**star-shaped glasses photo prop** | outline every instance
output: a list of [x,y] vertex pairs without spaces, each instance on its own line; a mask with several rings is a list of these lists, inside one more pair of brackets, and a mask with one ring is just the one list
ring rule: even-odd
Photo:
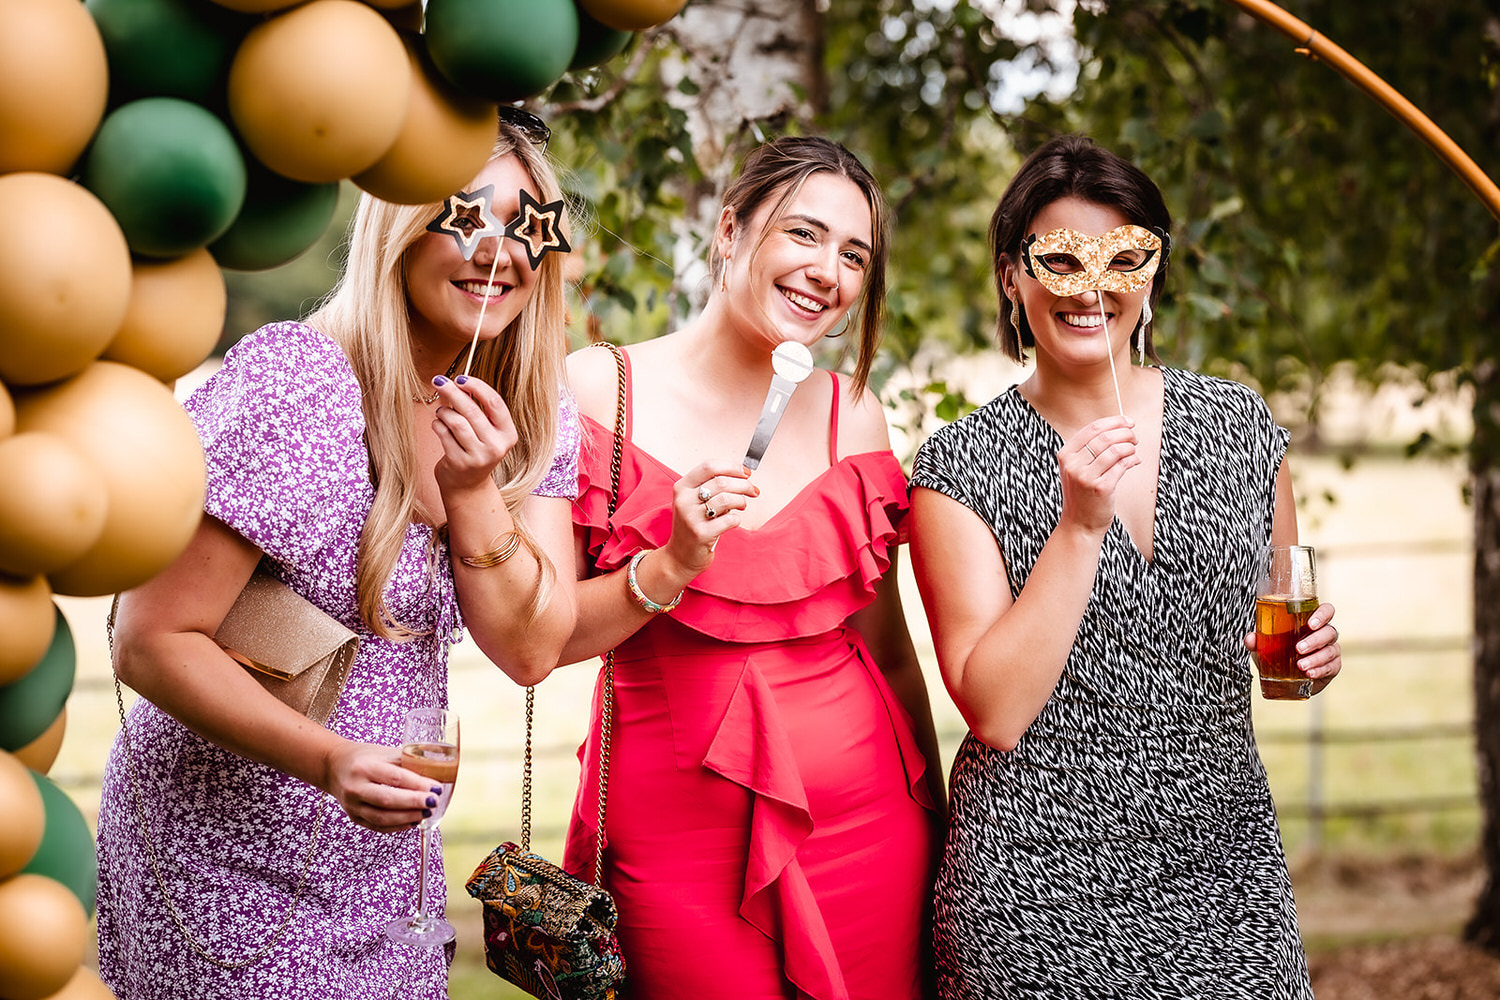
[[[561,216],[566,204],[561,200],[542,204],[525,189],[519,191],[520,215],[502,226],[492,211],[494,186],[487,185],[472,192],[461,191],[444,199],[442,211],[425,227],[428,232],[450,236],[456,241],[465,260],[471,260],[481,241],[490,237],[514,239],[524,245],[530,269],[536,271],[546,254],[552,251],[571,252],[571,246],[562,233]],[[472,365],[488,302],[487,296],[481,306],[464,373],[467,377]],[[497,251],[493,258],[488,281],[493,283],[500,256]]]
[[536,270],[547,253],[551,251],[571,252],[571,246],[562,233],[560,220],[565,205],[562,200],[541,204],[527,191],[520,190],[520,214],[506,225],[504,235],[523,244],[531,269]]
[[548,251],[571,252],[571,246],[562,233],[561,218],[566,204],[561,200],[542,204],[526,190],[519,191],[520,214],[503,226],[492,211],[494,185],[487,185],[473,192],[461,191],[444,200],[442,212],[426,226],[427,231],[450,236],[456,241],[465,260],[471,260],[481,240],[489,237],[510,238],[523,244],[531,270],[536,271]]
[[473,192],[460,191],[444,200],[442,212],[425,227],[427,231],[451,236],[458,244],[465,261],[471,260],[481,240],[488,237],[500,237],[505,235],[505,228],[492,213],[493,185],[487,185]]

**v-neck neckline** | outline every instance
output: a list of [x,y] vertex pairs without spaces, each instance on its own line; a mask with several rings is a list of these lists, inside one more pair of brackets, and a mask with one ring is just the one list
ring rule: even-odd
[[[1158,449],[1156,478],[1152,488],[1151,533],[1150,541],[1151,555],[1147,557],[1116,511],[1112,518],[1110,532],[1117,532],[1124,545],[1148,571],[1157,564],[1159,554],[1163,513],[1163,479],[1166,474],[1168,445],[1171,438],[1169,428],[1175,387],[1170,369],[1158,365],[1157,370],[1162,374],[1162,408],[1160,438]],[[1062,435],[1025,395],[1016,384],[1010,388],[1027,411],[1050,435],[1054,457],[1066,442]]]

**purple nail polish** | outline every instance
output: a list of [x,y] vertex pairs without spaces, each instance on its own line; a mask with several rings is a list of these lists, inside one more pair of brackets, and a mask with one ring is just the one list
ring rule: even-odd
[[431,786],[430,790],[433,795],[440,795],[443,790],[441,786]]
[[423,809],[422,812],[423,818],[430,818],[432,814],[431,809]]
[[467,380],[467,376],[463,375],[460,375],[455,378],[455,382],[460,385],[466,384]]
[[436,798],[432,796],[428,796],[425,801],[426,806],[429,810],[436,806],[437,802]]
[[447,379],[441,375],[433,377],[432,384],[435,386],[440,387],[447,384]]

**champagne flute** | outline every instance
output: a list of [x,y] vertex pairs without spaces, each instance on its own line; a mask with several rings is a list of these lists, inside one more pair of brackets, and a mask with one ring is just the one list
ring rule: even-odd
[[1312,681],[1297,666],[1296,644],[1310,632],[1306,622],[1318,606],[1314,550],[1311,546],[1291,545],[1272,545],[1267,547],[1256,591],[1255,633],[1256,637],[1255,655],[1263,697],[1274,700],[1303,700],[1311,695]]
[[427,879],[430,835],[446,811],[457,776],[460,747],[458,713],[439,708],[416,708],[407,712],[404,718],[400,764],[442,787],[430,815],[420,822],[420,871],[415,909],[411,915],[391,922],[386,928],[386,935],[399,941],[422,946],[441,946],[455,939],[456,931],[448,921],[427,912]]

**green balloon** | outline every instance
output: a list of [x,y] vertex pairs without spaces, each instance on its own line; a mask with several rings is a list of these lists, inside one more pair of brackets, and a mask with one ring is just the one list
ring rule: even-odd
[[619,55],[634,36],[633,32],[613,28],[603,24],[579,8],[579,40],[568,70],[578,70],[597,66]]
[[240,213],[228,230],[207,248],[221,267],[243,271],[258,271],[276,267],[293,259],[315,244],[327,228],[336,210],[339,194],[339,183],[307,184],[286,178],[258,164],[253,164],[250,169],[246,198]]
[[65,792],[47,777],[32,772],[32,777],[42,795],[45,817],[42,843],[33,858],[21,871],[50,878],[62,884],[75,894],[91,918],[94,914],[97,892],[97,863],[94,840],[87,823],[77,806]]
[[0,749],[13,752],[36,740],[51,726],[61,712],[73,686],[76,667],[75,644],[68,624],[60,609],[54,604],[56,628],[51,645],[38,664],[24,676],[10,684],[0,686]]
[[150,257],[175,258],[207,245],[227,230],[240,211],[246,196],[246,168],[231,131],[218,117],[199,105],[176,98],[152,97],[128,103],[106,116],[85,159],[82,174],[82,183],[102,200],[116,218],[132,251]]
[[428,0],[423,38],[429,55],[441,74],[466,94],[506,104],[535,95],[553,85],[567,70],[579,43],[579,16],[573,0]]
[[209,105],[219,105],[233,54],[243,36],[256,21],[215,4],[191,0],[84,0],[103,38],[108,60],[111,103],[118,104],[142,96],[171,96]]

